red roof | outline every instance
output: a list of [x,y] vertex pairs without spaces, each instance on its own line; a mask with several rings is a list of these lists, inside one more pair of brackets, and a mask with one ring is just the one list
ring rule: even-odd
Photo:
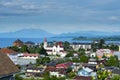
[[53,71],[57,69],[53,66],[49,66],[44,70],[47,71]]
[[24,53],[23,56],[28,57],[26,56],[31,56],[38,57],[40,55],[38,54],[34,54]]
[[1,52],[7,54],[16,54],[17,52],[11,49],[5,48],[1,48],[3,49],[0,49]]
[[67,68],[73,65],[73,63],[71,62],[68,62],[64,63],[56,65],[56,68]]

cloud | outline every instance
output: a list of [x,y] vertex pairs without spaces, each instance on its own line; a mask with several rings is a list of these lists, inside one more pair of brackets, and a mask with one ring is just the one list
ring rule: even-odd
[[115,21],[119,19],[117,16],[112,16],[108,18],[110,19],[108,20],[114,20]]

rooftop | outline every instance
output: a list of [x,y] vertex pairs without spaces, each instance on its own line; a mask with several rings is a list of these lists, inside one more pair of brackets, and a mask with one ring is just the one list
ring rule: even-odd
[[0,49],[1,52],[7,54],[16,54],[17,52],[11,49],[5,48],[1,48],[3,49]]
[[3,77],[7,75],[13,74],[19,72],[19,70],[15,65],[10,59],[7,55],[1,52],[0,53],[0,77]]

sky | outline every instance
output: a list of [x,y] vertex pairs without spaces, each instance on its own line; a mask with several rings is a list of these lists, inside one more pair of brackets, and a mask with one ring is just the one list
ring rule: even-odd
[[85,31],[95,31],[118,32],[120,31],[120,4],[119,6],[120,0],[0,0],[0,33],[8,32],[12,32],[23,29],[32,28],[38,29],[42,29],[49,32],[57,34],[62,33],[72,32]]

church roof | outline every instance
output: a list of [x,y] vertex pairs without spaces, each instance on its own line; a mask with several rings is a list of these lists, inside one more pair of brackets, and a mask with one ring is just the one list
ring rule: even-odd
[[18,39],[13,43],[24,43],[19,39]]

